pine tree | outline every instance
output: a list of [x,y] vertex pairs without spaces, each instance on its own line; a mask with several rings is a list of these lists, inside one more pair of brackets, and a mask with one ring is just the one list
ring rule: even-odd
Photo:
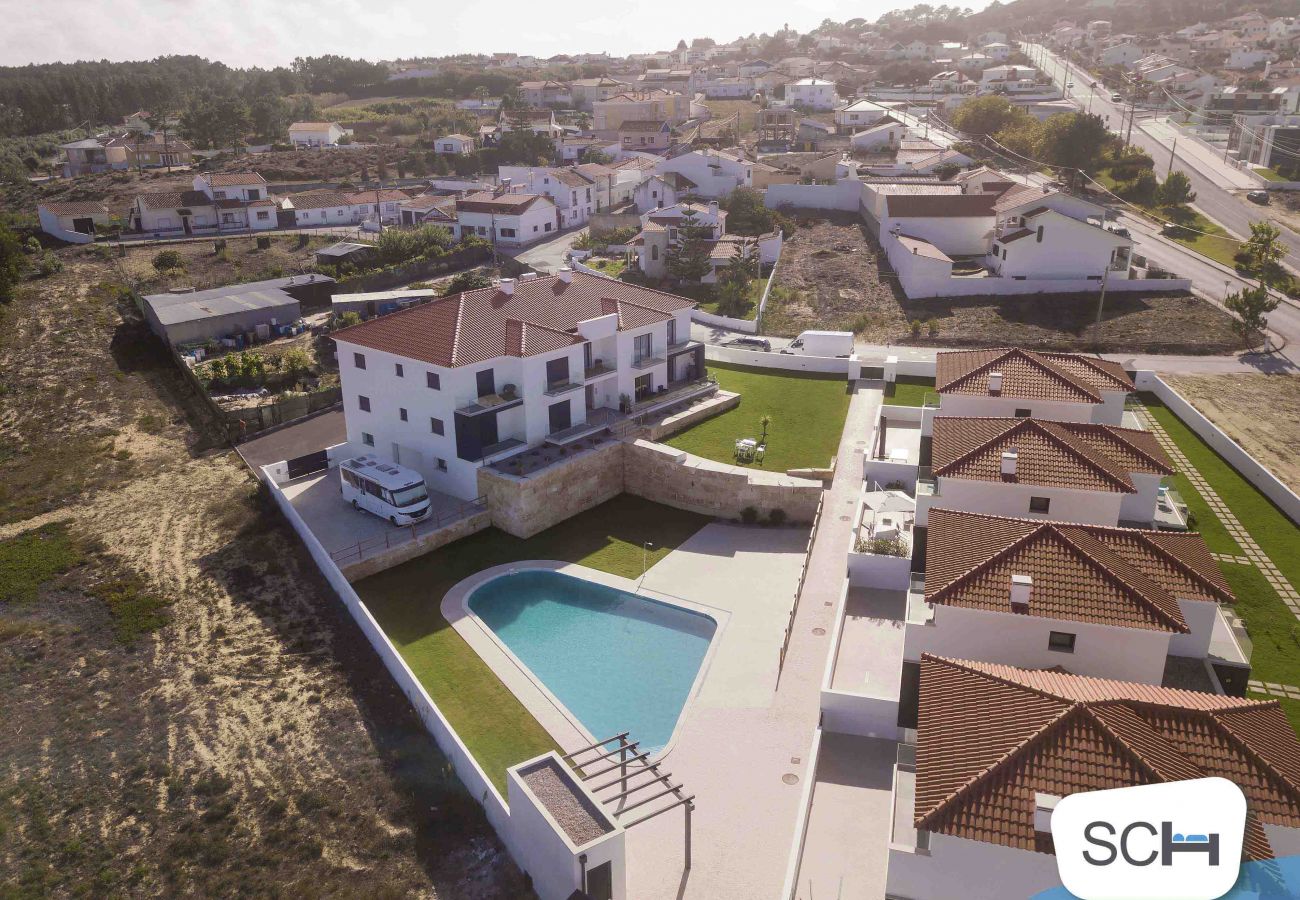
[[697,224],[695,209],[684,209],[684,222],[678,226],[678,241],[667,251],[666,266],[668,272],[681,281],[698,282],[711,271],[711,255],[712,231],[710,227]]

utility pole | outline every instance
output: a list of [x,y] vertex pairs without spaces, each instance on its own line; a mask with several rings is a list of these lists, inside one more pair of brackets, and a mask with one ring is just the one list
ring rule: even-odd
[[1094,325],[1093,334],[1094,349],[1100,348],[1100,327],[1103,313],[1104,303],[1110,268],[1109,264],[1103,274],[1100,291],[1096,317]]
[[1177,136],[1175,136],[1171,150],[1170,159],[1166,177],[1167,179],[1172,173],[1172,169],[1176,155],[1176,149],[1178,140]]

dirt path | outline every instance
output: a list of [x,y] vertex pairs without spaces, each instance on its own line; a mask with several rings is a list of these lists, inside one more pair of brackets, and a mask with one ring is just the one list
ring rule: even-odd
[[1246,375],[1192,375],[1166,376],[1166,380],[1207,417],[1294,490],[1300,490],[1300,459],[1295,449],[1300,442],[1300,376],[1250,374]]

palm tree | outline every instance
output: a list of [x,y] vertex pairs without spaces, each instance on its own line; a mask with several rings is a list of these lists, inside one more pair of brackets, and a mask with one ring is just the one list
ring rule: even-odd
[[760,423],[762,434],[761,442],[765,443],[768,434],[769,428],[772,423],[772,417],[765,413],[760,419]]

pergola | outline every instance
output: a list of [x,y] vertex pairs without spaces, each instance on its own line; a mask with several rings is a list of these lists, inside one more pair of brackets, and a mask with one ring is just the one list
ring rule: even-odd
[[[649,762],[650,751],[641,751],[638,741],[629,741],[629,732],[624,732],[572,752],[564,756],[579,778],[610,814],[626,830],[678,807],[684,807],[684,868],[691,869],[691,825],[695,796],[686,794],[683,785],[673,781],[670,772],[661,771],[659,762]],[[619,818],[636,810],[644,810],[628,822]],[[618,788],[613,794],[603,794],[612,788]]]

